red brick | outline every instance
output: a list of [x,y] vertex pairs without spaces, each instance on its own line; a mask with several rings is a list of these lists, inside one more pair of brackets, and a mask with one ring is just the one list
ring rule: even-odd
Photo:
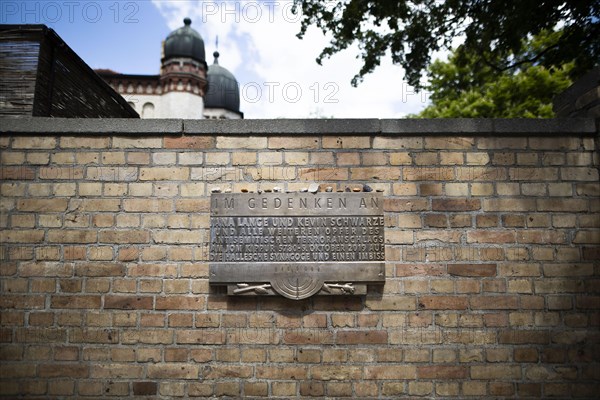
[[474,296],[470,298],[471,309],[519,309],[519,298],[516,296]]
[[517,393],[522,397],[531,397],[540,398],[541,394],[541,384],[537,383],[518,383],[517,386]]
[[467,367],[463,366],[443,365],[434,365],[430,366],[417,366],[417,373],[418,379],[463,379],[467,377]]
[[148,365],[147,378],[173,379],[190,379],[197,380],[199,376],[199,366],[191,364],[178,364],[163,363],[159,364],[152,364]]
[[234,378],[248,378],[252,377],[253,373],[253,368],[250,366],[236,364],[234,365],[218,365],[212,366],[208,372],[202,377],[205,379],[211,379]]
[[566,237],[565,232],[552,230],[553,231],[545,230],[520,230],[517,235],[517,239],[518,243],[552,244],[560,244],[566,242]]
[[545,344],[549,343],[549,337],[548,332],[544,331],[522,330],[508,330],[506,331],[500,331],[498,339],[498,343],[503,344]]
[[48,232],[47,241],[50,243],[93,243],[97,241],[97,232],[94,230],[78,230],[74,229],[70,230],[64,229],[59,230],[51,230]]
[[521,365],[482,365],[480,366],[470,366],[472,380],[473,379],[489,379],[512,380],[521,378]]
[[93,343],[119,343],[119,332],[115,330],[111,329],[80,328],[72,328],[69,332],[69,342],[74,343],[84,343],[88,344]]
[[152,396],[157,394],[157,382],[144,381],[142,382],[133,382],[133,394],[136,396],[146,396],[150,395]]
[[101,302],[101,296],[69,296],[57,295],[51,297],[51,308],[82,309],[95,309],[100,308]]
[[233,344],[250,344],[254,345],[259,344],[275,344],[279,342],[279,332],[273,329],[243,328],[238,328],[229,331],[227,335],[227,342]]
[[17,209],[20,211],[45,212],[63,212],[67,210],[68,204],[69,199],[65,198],[51,198],[49,199],[22,199],[17,202]]
[[9,309],[36,309],[45,307],[45,299],[41,296],[20,295],[6,294],[3,293],[0,297],[0,309],[4,310]]
[[82,364],[75,364],[55,363],[53,364],[46,364],[38,366],[38,376],[44,378],[58,378],[62,377],[77,378],[83,378],[87,377],[89,373],[89,369],[88,365]]
[[479,199],[471,199],[462,198],[458,199],[432,199],[432,211],[473,211],[481,209],[481,204]]
[[366,366],[364,370],[364,379],[389,380],[412,379],[416,379],[416,374],[417,370],[415,366],[407,365],[386,365],[384,366]]
[[441,276],[445,274],[445,270],[444,265],[440,264],[396,264],[396,277],[415,276]]
[[12,167],[6,166],[0,166],[0,180],[31,180],[35,179],[36,172],[34,168],[22,166],[16,166]]
[[402,310],[407,311],[416,309],[415,298],[411,296],[384,296],[382,297],[372,298],[368,297],[365,304],[369,309],[377,311],[381,311],[385,310],[390,311],[397,311]]
[[514,395],[514,384],[511,382],[492,382],[489,389],[490,395],[497,396],[510,396]]
[[204,297],[196,296],[191,297],[185,296],[168,296],[164,297],[156,297],[156,310],[201,310],[205,308],[205,302]]
[[451,275],[469,277],[485,277],[496,276],[497,270],[496,272],[497,266],[496,264],[448,264],[448,273]]
[[3,384],[5,384],[6,380],[10,378],[36,377],[36,366],[33,364],[18,364],[0,363],[0,375],[3,379]]
[[152,309],[153,305],[153,298],[148,296],[105,296],[104,307],[106,309]]
[[387,331],[373,331],[370,330],[366,331],[338,331],[336,340],[337,344],[387,344],[388,340]]
[[283,332],[282,338],[284,343],[289,344],[329,344],[333,343],[333,334],[331,331],[323,329],[311,329],[309,330],[287,330]]
[[244,392],[245,396],[256,396],[267,397],[268,393],[268,386],[267,382],[244,382]]
[[90,373],[90,378],[139,378],[144,375],[143,366],[126,363],[112,363],[110,364],[100,364],[92,365]]
[[595,261],[600,259],[600,246],[596,247],[584,247],[582,248],[583,256],[583,260],[590,261]]
[[295,366],[256,366],[256,378],[260,379],[283,380],[293,380],[306,379],[308,376],[308,366],[303,366],[299,367]]
[[303,396],[319,397],[323,397],[324,393],[325,393],[324,386],[322,382],[312,381],[308,381],[304,382],[301,382],[300,387],[300,395]]
[[578,309],[599,310],[600,310],[600,296],[577,296],[576,301],[576,306]]
[[428,207],[428,203],[427,199],[413,198],[385,198],[384,201],[384,211],[391,212],[418,211],[425,211]]
[[87,263],[83,264],[75,263],[75,276],[92,277],[97,277],[120,276],[125,276],[125,265],[120,263]]
[[491,243],[495,244],[504,243],[514,243],[516,240],[516,234],[514,231],[504,230],[475,230],[467,232],[467,243]]
[[468,305],[468,298],[460,296],[421,296],[418,301],[418,305],[420,309],[446,310],[453,309],[467,309]]
[[166,136],[164,139],[164,147],[168,149],[209,149],[214,147],[214,138],[210,136],[186,136],[176,137]]
[[180,344],[224,344],[226,339],[225,335],[225,331],[209,330],[211,331],[199,330],[176,330],[176,342]]
[[537,349],[533,348],[515,348],[514,351],[514,360],[517,362],[532,362],[537,363],[539,358]]

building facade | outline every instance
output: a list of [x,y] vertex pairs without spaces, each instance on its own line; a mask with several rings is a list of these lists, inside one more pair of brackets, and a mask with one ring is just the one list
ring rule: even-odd
[[199,33],[191,27],[191,19],[185,18],[183,27],[177,29],[168,35],[162,45],[161,69],[159,75],[120,74],[106,68],[95,71],[105,80],[137,111],[142,118],[225,119],[240,119],[244,116],[239,110],[239,90],[237,81],[232,73],[218,64],[219,52],[214,53],[215,61],[209,68],[206,62],[204,41]]

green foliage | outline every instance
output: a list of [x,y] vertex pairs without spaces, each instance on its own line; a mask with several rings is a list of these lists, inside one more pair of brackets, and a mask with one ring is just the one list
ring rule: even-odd
[[[453,52],[447,62],[436,61],[429,67],[430,83],[427,88],[432,93],[430,97],[432,104],[415,117],[425,118],[455,118],[459,117],[478,118],[553,118],[552,98],[567,88],[572,82],[570,75],[574,67],[574,62],[572,61],[561,66],[548,68],[542,65],[523,62],[514,70],[498,70],[481,60],[492,56],[468,51],[465,46],[461,46]],[[544,32],[521,45],[521,53],[508,55],[512,60],[526,59],[527,55],[558,41],[561,33]]]
[[[299,37],[303,37],[309,26],[314,25],[332,36],[330,43],[317,58],[318,63],[357,42],[363,65],[351,82],[355,86],[379,65],[382,57],[387,53],[391,54],[393,63],[401,65],[406,70],[406,79],[410,85],[421,89],[421,78],[431,61],[431,53],[441,49],[449,49],[454,38],[461,35],[465,37],[464,48],[475,54],[480,54],[479,62],[499,71],[516,68],[523,63],[534,62],[549,69],[573,62],[573,66],[570,70],[571,77],[580,76],[595,65],[600,57],[600,4],[599,0],[444,0],[413,0],[409,1],[345,0],[323,2],[319,0],[294,0],[294,10],[302,13]],[[560,26],[562,30],[557,40],[550,46],[532,48],[529,52],[524,50],[522,39],[538,35],[541,31],[554,30]],[[521,54],[523,58],[511,59],[506,56],[510,54]],[[464,60],[459,57],[456,61],[458,65],[463,65]]]

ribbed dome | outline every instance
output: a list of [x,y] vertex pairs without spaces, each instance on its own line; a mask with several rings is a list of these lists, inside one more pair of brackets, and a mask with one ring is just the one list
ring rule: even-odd
[[191,18],[184,18],[184,26],[170,33],[164,43],[164,59],[167,59],[175,57],[189,57],[200,62],[205,62],[205,52],[204,41],[198,32],[191,28]]
[[219,52],[215,51],[213,54],[215,58],[213,64],[209,66],[207,75],[208,85],[208,90],[205,96],[205,108],[223,108],[227,110],[239,113],[240,101],[239,88],[237,80],[232,73],[218,64]]

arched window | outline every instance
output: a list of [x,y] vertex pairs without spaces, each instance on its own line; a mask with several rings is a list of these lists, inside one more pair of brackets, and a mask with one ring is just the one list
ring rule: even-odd
[[142,113],[141,117],[144,118],[153,118],[154,116],[154,111],[155,107],[154,107],[153,103],[148,102],[144,104],[142,109]]
[[130,102],[127,103],[135,110],[135,103],[134,103],[130,101]]

